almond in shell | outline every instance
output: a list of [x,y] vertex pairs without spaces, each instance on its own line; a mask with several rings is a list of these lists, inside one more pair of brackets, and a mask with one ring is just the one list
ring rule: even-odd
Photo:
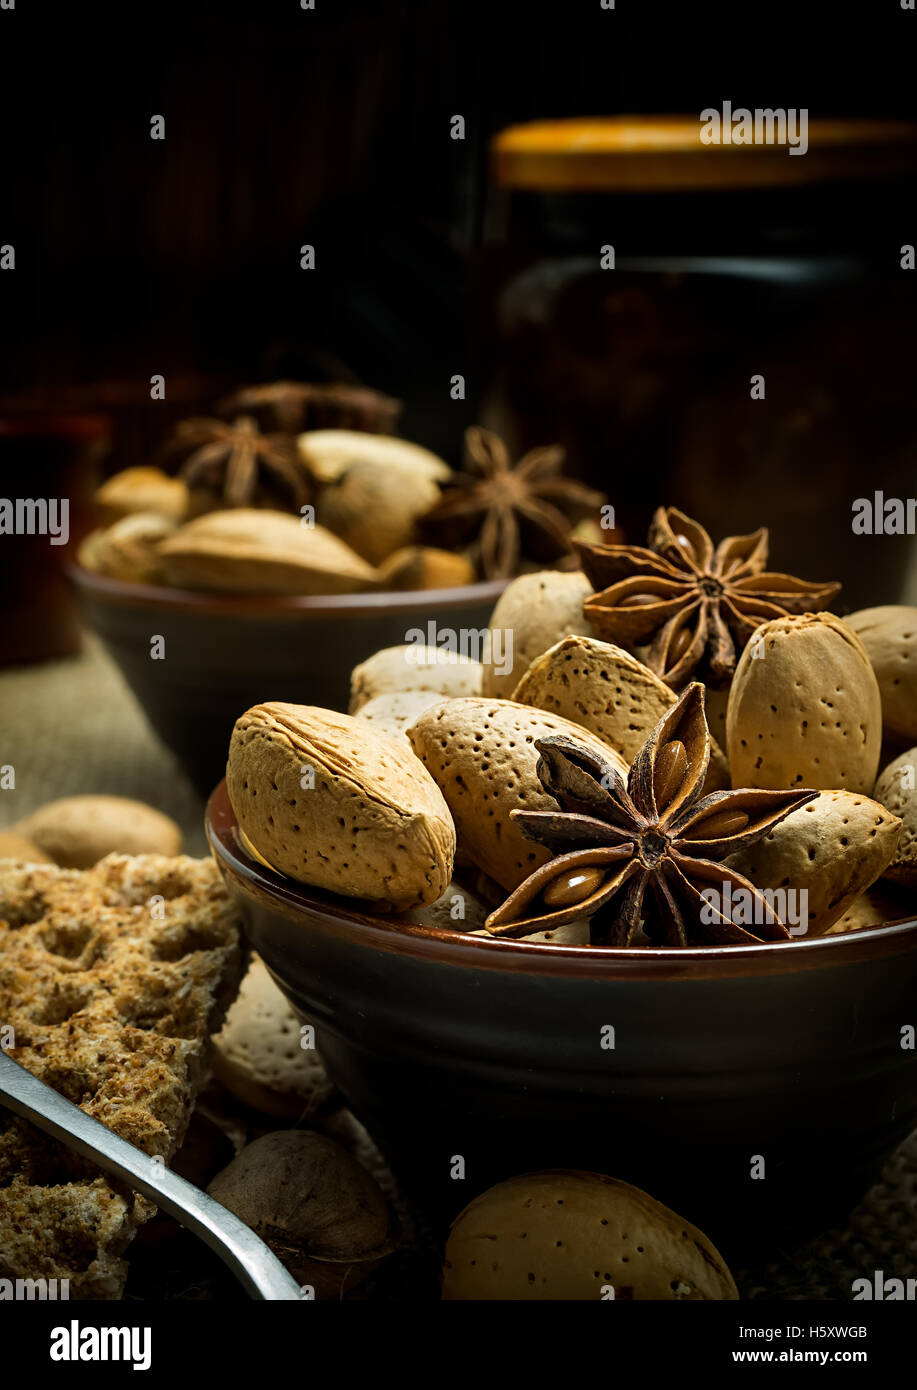
[[298,1282],[313,1289],[315,1298],[340,1300],[396,1248],[399,1233],[396,1220],[376,1182],[347,1151],[326,1136],[300,1129],[290,1129],[262,1135],[242,1149],[235,1159],[211,1181],[207,1192],[261,1236]]
[[583,601],[592,591],[592,585],[581,571],[540,571],[520,576],[512,581],[498,600],[491,617],[490,632],[496,635],[489,648],[491,655],[484,668],[482,690],[485,695],[510,698],[523,675],[535,659],[568,634],[591,635],[593,630],[583,615]]
[[917,739],[917,607],[902,605],[887,605],[856,611],[844,620],[860,637],[877,677],[881,694],[883,718],[886,733],[894,739],[911,743]]
[[335,1091],[315,1048],[302,1048],[301,1023],[259,956],[254,953],[237,997],[228,1012],[221,1031],[213,1037],[213,1071],[219,1081],[244,1104],[266,1114],[301,1120],[319,1111]]
[[853,931],[875,928],[913,917],[913,896],[881,879],[864,893],[857,897],[836,922],[828,928],[827,935],[842,934]]
[[510,812],[519,806],[531,810],[554,808],[555,802],[543,789],[536,771],[540,755],[534,741],[552,734],[566,734],[593,750],[624,777],[628,768],[618,753],[586,730],[558,716],[509,701],[480,698],[446,700],[428,708],[407,732],[413,748],[441,789],[454,819],[461,854],[509,892],[551,856],[549,850],[527,838],[511,819]]
[[444,482],[451,476],[451,469],[443,459],[419,445],[396,436],[341,429],[304,431],[297,438],[298,453],[314,481],[320,485],[335,483],[356,463],[372,465],[382,477],[393,470],[403,473],[409,472],[436,482]]
[[379,581],[382,588],[398,590],[424,590],[459,587],[471,584],[475,578],[473,566],[466,555],[427,546],[413,545],[395,551],[379,566]]
[[426,927],[457,932],[483,933],[483,925],[489,909],[479,898],[464,886],[453,881],[448,886],[442,897],[430,905],[410,910],[406,915],[407,920]]
[[29,863],[53,863],[51,857],[38,848],[37,844],[13,828],[13,830],[0,831],[0,859],[13,859]]
[[93,532],[82,541],[78,553],[79,562],[85,567],[112,578],[134,583],[161,583],[163,576],[163,567],[159,552],[160,544],[177,531],[177,523],[169,518],[152,513],[132,513],[107,528]]
[[167,583],[182,588],[223,592],[272,594],[335,594],[362,591],[376,585],[376,571],[340,539],[321,527],[304,525],[301,517],[265,509],[239,508],[208,513],[183,526],[158,549]]
[[[534,660],[514,691],[513,700],[562,716],[590,731],[619,752],[630,765],[661,718],[676,703],[677,695],[637,658],[620,648],[592,637],[568,635]],[[713,745],[705,793],[730,786],[728,765],[720,747]]]
[[804,933],[790,926],[796,936],[822,936],[885,871],[895,855],[902,821],[874,799],[844,790],[829,790],[788,816],[763,839],[729,857],[725,863],[752,881],[759,889],[794,890],[798,906],[802,906],[801,892],[805,890],[807,911]]
[[383,693],[369,700],[359,708],[354,717],[368,722],[380,731],[401,739],[410,747],[410,742],[407,737],[407,730],[427,708],[443,697],[435,692],[420,690],[402,690]]
[[350,713],[355,714],[369,701],[380,695],[396,692],[423,691],[444,696],[477,695],[481,690],[482,666],[477,660],[445,648],[417,643],[406,644],[380,650],[355,668],[351,676]]
[[324,487],[317,496],[316,519],[372,565],[378,565],[393,553],[410,545],[415,538],[417,519],[432,507],[441,496],[437,482],[420,472],[391,466],[382,471],[375,463],[358,461],[349,466],[335,482]]
[[570,1170],[553,1170],[514,1177],[477,1196],[452,1223],[444,1260],[442,1295],[446,1300],[657,1300],[674,1301],[737,1300],[736,1284],[721,1255],[703,1233],[638,1188],[598,1173]]
[[227,788],[240,826],[253,846],[276,870],[306,884],[335,893],[402,908],[433,902],[442,895],[451,877],[456,837],[449,812],[438,786],[403,743],[376,730],[368,723],[331,710],[274,702],[253,707],[237,720],[231,740],[227,768]]
[[155,854],[174,856],[181,853],[182,836],[178,825],[170,818],[147,804],[123,797],[87,794],[57,800],[46,804],[21,821],[16,829],[55,863],[64,868],[86,869],[111,853],[132,855]]
[[178,523],[185,519],[188,509],[188,489],[183,480],[169,476],[159,468],[147,466],[137,466],[119,472],[104,482],[96,492],[94,499],[101,523],[108,526],[126,516],[139,512],[156,514]]
[[729,695],[727,711],[727,749],[734,786],[756,788],[806,787],[871,792],[878,769],[882,732],[881,700],[878,684],[863,643],[853,630],[831,613],[820,613],[774,619],[758,628],[742,653]]
[[889,812],[901,818],[902,828],[895,854],[884,875],[894,883],[909,887],[917,887],[917,766],[917,746],[902,754],[884,769],[876,784],[875,797]]

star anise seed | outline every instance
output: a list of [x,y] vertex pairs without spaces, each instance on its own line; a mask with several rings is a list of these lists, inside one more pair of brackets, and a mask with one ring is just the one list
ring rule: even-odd
[[584,612],[600,638],[632,648],[649,644],[646,664],[671,687],[678,690],[690,679],[703,676],[712,687],[726,686],[734,673],[737,657],[757,627],[773,618],[824,609],[841,589],[839,583],[810,583],[786,574],[764,572],[768,551],[768,529],[726,538],[715,548],[706,529],[674,508],[659,508],[655,514],[648,538],[649,549],[624,545],[600,545],[577,541],[577,549],[586,575],[597,591],[584,603]]
[[545,791],[558,803],[558,810],[512,810],[512,817],[528,837],[549,848],[556,856],[529,876],[486,920],[487,930],[497,936],[523,936],[552,929],[580,917],[591,917],[593,943],[630,946],[642,924],[653,943],[671,946],[742,944],[790,938],[770,901],[746,878],[722,863],[730,854],[763,838],[784,818],[819,795],[815,790],[744,789],[701,794],[710,756],[710,738],[704,711],[704,687],[696,682],[689,685],[656,726],[631,766],[627,782],[592,750],[565,734],[535,741],[539,751],[538,776]]
[[167,446],[168,452],[185,454],[181,473],[192,492],[200,490],[216,496],[218,506],[245,507],[260,503],[297,511],[309,501],[310,491],[304,468],[297,456],[294,437],[282,433],[262,434],[251,417],[243,415],[231,422],[198,417],[179,422]]
[[295,434],[308,429],[344,429],[372,433],[393,433],[403,407],[402,402],[370,388],[343,382],[315,383],[282,380],[271,383],[241,388],[217,404],[220,415],[253,414],[267,426],[282,432]]
[[535,448],[512,466],[504,442],[493,433],[476,425],[465,432],[465,470],[454,475],[439,501],[419,522],[424,539],[446,548],[470,544],[481,576],[490,579],[511,577],[518,572],[520,560],[526,558],[542,563],[552,563],[571,552],[570,530],[573,524],[597,512],[605,500],[604,495],[560,474],[565,452],[560,446]]

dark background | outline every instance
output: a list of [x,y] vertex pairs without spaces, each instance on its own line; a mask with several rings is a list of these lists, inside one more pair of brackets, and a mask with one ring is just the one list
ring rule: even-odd
[[[172,399],[235,381],[291,374],[334,376],[343,368],[397,395],[427,421],[426,399],[456,370],[468,370],[471,416],[480,384],[468,366],[469,279],[485,204],[487,139],[506,123],[550,115],[701,110],[707,104],[808,106],[811,114],[912,115],[917,18],[890,1],[845,11],[819,3],[660,5],[647,0],[620,0],[614,13],[592,0],[477,5],[446,0],[320,0],[312,13],[293,0],[246,4],[65,5],[18,0],[15,12],[0,11],[0,124],[3,152],[0,241],[16,244],[17,271],[0,277],[0,393],[70,401],[137,390],[148,399],[150,374],[164,371]],[[299,269],[299,246],[315,243],[319,269],[309,275]],[[449,117],[460,111],[467,119],[467,142],[449,140]],[[166,116],[166,142],[149,140],[153,113]],[[151,405],[150,442],[159,424]]]

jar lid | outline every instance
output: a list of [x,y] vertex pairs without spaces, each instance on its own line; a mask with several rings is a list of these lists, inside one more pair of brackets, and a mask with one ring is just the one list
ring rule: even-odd
[[[535,122],[506,128],[491,139],[492,181],[501,188],[550,193],[591,191],[656,192],[807,185],[820,182],[900,175],[917,169],[917,124],[902,121],[807,119],[799,111],[781,112],[785,127],[774,124],[776,113],[725,105],[696,116],[625,116],[610,118],[577,118]],[[788,136],[788,143],[765,143],[767,131]],[[756,123],[761,142],[736,143],[737,139],[753,138]],[[805,142],[805,153],[790,153],[795,144],[801,151]]]

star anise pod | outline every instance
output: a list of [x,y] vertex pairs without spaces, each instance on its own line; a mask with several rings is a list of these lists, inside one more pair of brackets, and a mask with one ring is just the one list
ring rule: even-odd
[[560,809],[536,811],[513,809],[512,817],[527,836],[550,849],[556,856],[529,876],[486,920],[487,929],[497,936],[522,936],[551,929],[580,917],[592,917],[592,943],[630,946],[641,924],[655,945],[741,944],[790,938],[769,900],[747,878],[722,863],[730,855],[764,837],[783,819],[818,795],[817,791],[750,789],[701,793],[711,751],[701,683],[691,683],[657,725],[632,764],[626,783],[616,770],[575,739],[560,734],[536,741],[539,779]]
[[370,433],[393,433],[403,407],[402,402],[367,387],[337,382],[324,384],[282,380],[277,382],[241,388],[217,404],[220,415],[234,416],[239,413],[253,414],[264,424],[282,432],[295,434],[308,429],[347,429]]
[[310,498],[309,484],[304,468],[297,456],[294,437],[282,433],[262,434],[251,417],[240,416],[231,422],[208,418],[191,418],[178,424],[167,446],[168,452],[186,455],[180,472],[192,492],[200,490],[215,496],[215,506],[243,507],[261,504],[298,511]]
[[811,583],[782,573],[764,572],[768,553],[768,532],[765,527],[749,535],[727,537],[715,548],[706,529],[674,508],[658,508],[649,532],[649,548],[577,542],[582,568],[597,591],[585,601],[584,612],[600,638],[631,648],[650,644],[645,663],[672,688],[678,689],[693,677],[703,677],[712,688],[727,685],[735,670],[737,657],[757,627],[773,618],[823,609],[839,593],[839,583]]
[[559,446],[535,448],[513,465],[503,441],[494,433],[475,425],[465,432],[465,469],[453,475],[439,502],[421,519],[420,526],[424,539],[445,548],[470,544],[480,574],[487,579],[511,577],[518,572],[520,560],[526,558],[542,563],[552,563],[571,551],[570,526],[598,510],[605,496],[561,474],[565,451]]

